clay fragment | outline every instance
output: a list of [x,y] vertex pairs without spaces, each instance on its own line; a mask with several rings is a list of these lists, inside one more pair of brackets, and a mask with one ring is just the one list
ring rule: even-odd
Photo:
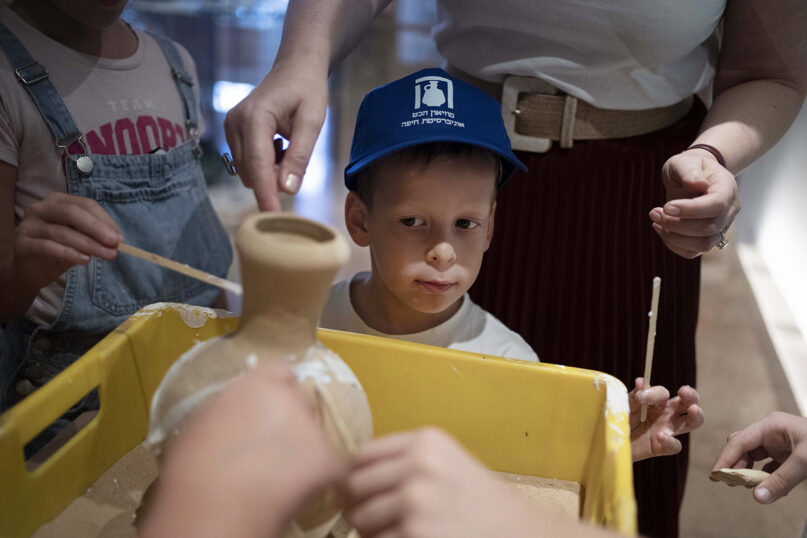
[[770,474],[762,470],[750,469],[741,469],[723,468],[710,473],[710,478],[716,479],[726,483],[731,486],[743,486],[748,488],[752,488],[764,481]]

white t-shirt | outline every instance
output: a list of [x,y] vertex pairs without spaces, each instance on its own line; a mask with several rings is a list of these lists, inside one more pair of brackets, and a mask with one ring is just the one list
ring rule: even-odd
[[535,361],[539,360],[536,354],[521,336],[507,328],[501,321],[474,303],[467,294],[463,298],[462,306],[452,317],[435,327],[421,332],[401,335],[391,335],[380,332],[370,327],[359,317],[352,304],[350,297],[350,280],[345,280],[334,285],[322,314],[320,326],[324,328],[394,338],[412,342],[508,358]]
[[540,78],[571,95],[598,107],[609,109],[645,109],[670,105],[698,92],[710,83],[714,75],[718,51],[716,29],[725,9],[726,0],[632,0],[616,2],[597,0],[562,1],[550,0],[438,0],[438,22],[434,29],[435,42],[440,53],[453,65],[465,72],[482,79],[499,82],[507,75],[520,75]]
[[[187,138],[183,104],[168,64],[158,44],[151,36],[136,30],[138,45],[133,55],[124,59],[99,58],[79,53],[41,34],[6,6],[0,9],[0,21],[24,44],[35,60],[44,65],[55,88],[65,103],[78,128],[84,135],[91,153],[119,155],[148,153],[159,146],[167,151],[183,143]],[[15,217],[19,222],[28,207],[53,192],[67,192],[62,153],[56,148],[52,135],[29,95],[18,81],[4,54],[0,52],[0,159],[18,168],[14,205]],[[61,307],[65,283],[64,274],[58,280],[40,291],[25,316],[39,324],[51,324]],[[186,70],[196,79],[195,65],[187,51],[180,46],[179,50]],[[198,109],[198,83],[194,87]]]

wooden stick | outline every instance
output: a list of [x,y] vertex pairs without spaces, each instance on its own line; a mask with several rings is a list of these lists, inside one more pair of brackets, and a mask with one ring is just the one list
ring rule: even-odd
[[[658,305],[661,281],[660,277],[656,276],[653,281],[651,309],[648,315],[649,319],[645,365],[643,390],[650,389],[650,381],[654,349],[654,342],[655,338],[658,313]],[[647,405],[643,404],[641,408],[640,423],[645,422],[647,417]]]
[[175,261],[121,242],[118,246],[119,251],[142,259],[207,283],[230,291],[239,295],[243,295],[243,290],[240,284],[227,280],[191,267],[185,264],[181,264]]

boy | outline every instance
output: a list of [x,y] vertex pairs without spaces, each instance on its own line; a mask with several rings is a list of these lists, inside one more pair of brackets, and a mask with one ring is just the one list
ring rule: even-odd
[[[57,374],[140,307],[158,301],[176,301],[209,306],[219,293],[216,289],[128,256],[116,256],[116,247],[124,237],[128,243],[222,276],[230,266],[231,254],[228,237],[210,205],[200,164],[198,91],[193,63],[187,52],[169,40],[134,30],[120,18],[126,0],[25,0],[0,9],[0,287],[0,412]],[[69,411],[68,419],[97,406],[97,398],[91,393]]]
[[538,361],[537,355],[520,336],[472,302],[466,293],[475,280],[493,232],[496,191],[517,168],[525,168],[512,153],[496,102],[475,88],[450,77],[440,69],[426,69],[368,93],[360,108],[349,164],[344,175],[349,191],[344,212],[349,233],[358,246],[370,246],[372,269],[334,287],[320,322],[323,327],[399,338],[414,342],[516,359]]
[[[408,341],[515,359],[538,361],[536,354],[520,336],[471,301],[466,292],[475,280],[493,233],[496,192],[522,164],[512,152],[498,103],[482,91],[437,69],[425,69],[369,92],[360,106],[345,182],[350,191],[346,199],[345,216],[348,232],[358,245],[370,247],[371,271],[334,285],[319,324],[325,328],[399,338]],[[636,460],[680,451],[680,442],[673,437],[699,427],[703,419],[696,390],[683,386],[672,400],[664,386],[644,391],[641,377],[630,396],[633,456]],[[639,405],[652,404],[649,421],[639,425]]]

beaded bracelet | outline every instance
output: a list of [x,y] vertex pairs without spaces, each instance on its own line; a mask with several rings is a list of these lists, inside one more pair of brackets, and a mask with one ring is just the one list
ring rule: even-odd
[[726,167],[726,163],[725,159],[720,151],[714,147],[710,145],[706,144],[695,144],[691,146],[686,150],[695,149],[702,149],[711,153],[717,160],[719,164],[725,168]]

